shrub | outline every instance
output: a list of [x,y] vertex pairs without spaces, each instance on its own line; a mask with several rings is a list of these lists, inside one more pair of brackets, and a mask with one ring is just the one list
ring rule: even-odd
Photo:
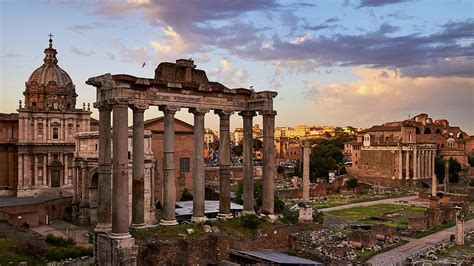
[[274,212],[277,213],[282,213],[284,212],[286,207],[285,204],[279,197],[275,196],[274,201]]
[[346,184],[348,188],[353,189],[357,187],[358,183],[358,182],[357,178],[353,177],[350,178],[350,179],[346,181]]
[[260,221],[257,216],[252,214],[253,215],[246,215],[242,217],[241,218],[241,222],[244,227],[252,229],[257,229],[260,223]]
[[313,218],[313,222],[322,224],[324,221],[324,213],[319,211],[315,209],[313,209],[313,213],[312,218]]
[[76,245],[76,243],[70,236],[69,238],[57,237],[51,234],[48,234],[45,239],[45,242],[48,244],[56,246],[65,247],[70,247]]
[[283,214],[282,222],[289,224],[295,224],[298,222],[298,218],[299,214],[297,210],[286,210]]
[[193,195],[185,188],[182,193],[180,199],[180,201],[188,201],[193,200]]

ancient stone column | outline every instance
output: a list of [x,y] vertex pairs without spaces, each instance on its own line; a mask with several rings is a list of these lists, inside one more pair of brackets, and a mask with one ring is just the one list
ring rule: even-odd
[[255,214],[254,208],[255,204],[254,193],[254,184],[253,161],[253,117],[257,114],[253,111],[243,111],[238,114],[243,117],[243,165],[244,169],[243,192],[243,214]]
[[145,167],[144,163],[145,159],[144,144],[144,112],[147,107],[143,106],[133,105],[133,139],[132,143],[133,147],[133,158],[132,156],[133,163],[132,174],[133,178],[132,187],[132,227],[139,228],[145,226],[145,216],[144,212],[145,208],[144,203],[144,173]]
[[403,177],[403,159],[402,152],[403,154],[402,148],[400,148],[399,153],[398,163],[399,169],[399,177],[397,178],[402,179]]
[[462,212],[462,208],[458,207],[456,207],[456,212],[457,210],[456,217],[456,245],[464,245],[464,216]]
[[304,202],[308,202],[310,197],[309,192],[310,179],[309,178],[310,155],[311,149],[310,151],[310,146],[308,141],[304,141],[303,146],[303,200]]
[[272,110],[262,111],[260,113],[263,117],[263,174],[262,178],[263,180],[262,207],[262,211],[264,214],[273,215],[274,213],[274,197],[275,187],[274,180],[275,172],[274,130],[276,111]]
[[23,154],[18,154],[18,183],[17,188],[18,190],[23,188],[24,184],[24,177]]
[[164,183],[163,192],[163,207],[162,218],[159,224],[166,225],[178,225],[175,216],[176,189],[175,166],[175,142],[174,119],[174,115],[179,109],[178,107],[168,106],[160,106],[160,110],[164,112],[164,139],[163,174],[164,178],[163,183]]
[[42,168],[43,172],[43,186],[47,186],[47,164],[48,166],[47,154],[45,154],[47,153],[43,154],[43,170]]
[[79,218],[80,223],[83,224],[88,224],[89,222],[88,208],[87,195],[88,190],[86,189],[88,188],[87,183],[87,164],[84,162],[81,167],[81,200],[80,204],[81,214]]
[[129,237],[129,198],[128,165],[128,108],[126,104],[120,103],[116,103],[113,107],[113,158],[112,205],[112,235],[117,236]]
[[69,160],[68,159],[68,155],[66,154],[64,154],[64,172],[63,179],[64,177],[63,185],[67,185],[68,183],[69,176],[68,173],[69,169],[68,168],[68,164]]
[[424,153],[425,155],[425,150],[421,150],[420,153],[420,178],[425,178],[425,160]]
[[38,157],[39,155],[37,154],[32,155],[34,156],[34,185],[37,186],[39,185],[39,180],[38,176],[39,178],[38,165]]
[[436,179],[435,168],[435,162],[436,154],[436,150],[437,149],[433,150],[431,159],[432,169],[432,173],[431,177]]
[[194,108],[189,110],[189,112],[194,114],[194,147],[193,170],[193,215],[191,220],[194,222],[202,222],[206,220],[205,211],[205,176],[204,153],[204,130],[205,114],[210,110],[204,109]]
[[417,150],[416,145],[413,152],[413,178],[414,180],[418,179],[418,171],[417,162],[418,164],[417,155]]
[[[77,195],[78,191],[77,180],[76,181],[77,175],[77,167],[75,163],[73,162],[72,174],[73,176],[72,182],[73,188],[73,198],[72,202],[73,204],[77,203]],[[44,175],[43,178],[44,180]]]
[[30,157],[28,154],[24,154],[24,186],[30,187],[31,185],[31,164]]
[[97,232],[105,232],[111,230],[112,222],[112,193],[111,166],[112,162],[111,149],[111,112],[112,110],[110,106],[103,104],[99,105],[95,104],[95,107],[99,109],[99,141],[98,148],[99,152],[98,165],[99,163],[98,172],[98,196],[97,219],[97,224],[95,230]]
[[229,131],[230,127],[230,117],[233,112],[224,110],[216,110],[215,113],[219,115],[220,121],[220,140],[219,149],[220,159],[219,174],[220,178],[219,183],[220,187],[219,192],[219,209],[218,218],[228,219],[232,217],[230,206],[230,140],[230,135]]
[[410,177],[410,150],[408,150],[406,151],[405,166],[405,179],[409,179]]

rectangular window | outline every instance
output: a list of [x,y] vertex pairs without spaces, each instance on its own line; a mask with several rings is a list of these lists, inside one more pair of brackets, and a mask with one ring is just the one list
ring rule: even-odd
[[190,170],[190,158],[186,158],[188,157],[184,158],[180,158],[180,173],[188,173]]
[[53,128],[52,129],[52,138],[54,139],[58,139],[59,137],[59,129],[55,127]]

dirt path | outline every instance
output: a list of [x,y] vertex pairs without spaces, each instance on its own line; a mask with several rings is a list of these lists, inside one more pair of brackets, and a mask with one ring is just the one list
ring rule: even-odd
[[[419,254],[425,251],[432,246],[443,241],[448,241],[451,234],[455,234],[455,226],[454,226],[422,238],[418,239],[410,239],[410,242],[406,244],[383,253],[377,255],[369,259],[368,263],[375,266],[378,265],[405,265],[406,258]],[[474,219],[465,222],[465,232],[474,229]]]

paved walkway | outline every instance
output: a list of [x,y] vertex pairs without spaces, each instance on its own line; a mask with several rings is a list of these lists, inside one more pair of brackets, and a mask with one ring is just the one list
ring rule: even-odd
[[411,196],[396,198],[392,198],[366,202],[356,203],[338,206],[320,209],[317,211],[325,212],[329,212],[329,211],[345,209],[356,207],[365,206],[369,206],[381,204],[392,204],[411,205],[413,204],[418,205],[422,205],[427,207],[428,202],[424,202],[420,200],[419,200],[417,195],[413,196]]
[[[455,233],[455,226],[452,227],[428,236],[418,239],[410,239],[409,243],[403,245],[388,251],[377,255],[368,260],[368,264],[376,266],[381,265],[405,265],[406,258],[419,254],[425,251],[435,244],[445,241],[449,241],[450,235]],[[474,229],[474,219],[466,221],[464,226],[465,232]]]

